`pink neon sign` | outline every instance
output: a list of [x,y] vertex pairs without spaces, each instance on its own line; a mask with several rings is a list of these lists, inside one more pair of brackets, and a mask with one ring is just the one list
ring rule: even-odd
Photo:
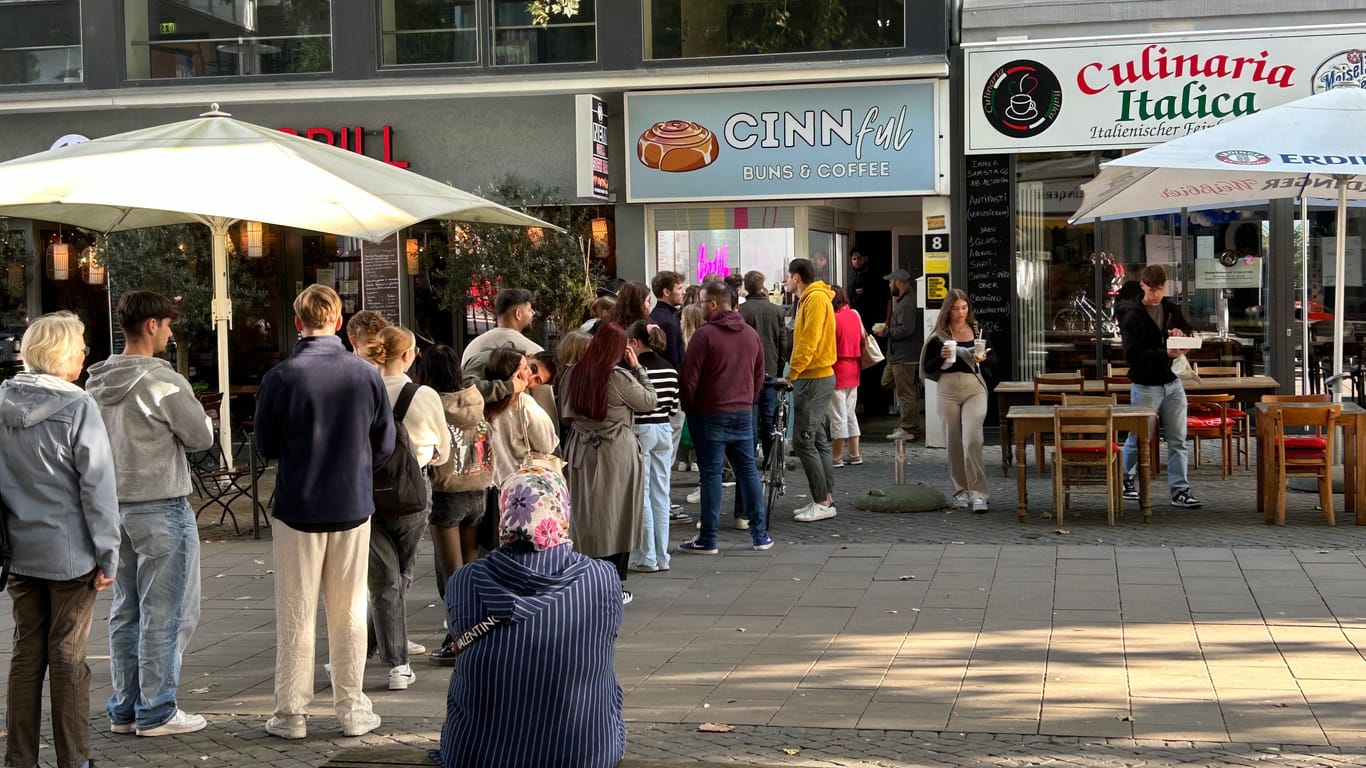
[[728,264],[728,258],[729,246],[724,244],[720,246],[715,256],[711,257],[707,256],[707,247],[705,243],[698,246],[698,253],[696,262],[697,266],[697,274],[696,279],[700,282],[705,280],[709,275],[716,274],[723,277],[731,273],[731,269]]

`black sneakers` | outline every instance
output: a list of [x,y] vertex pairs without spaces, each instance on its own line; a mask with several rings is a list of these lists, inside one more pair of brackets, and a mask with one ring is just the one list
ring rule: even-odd
[[1133,500],[1139,500],[1140,496],[1133,479],[1126,477],[1123,481],[1122,495],[1124,499]]
[[1189,489],[1183,489],[1176,492],[1172,497],[1172,504],[1175,507],[1190,508],[1199,508],[1203,505],[1191,495]]

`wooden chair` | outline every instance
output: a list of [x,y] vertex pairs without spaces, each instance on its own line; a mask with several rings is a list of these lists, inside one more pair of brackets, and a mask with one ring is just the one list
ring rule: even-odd
[[[1273,451],[1269,468],[1271,475],[1267,479],[1277,490],[1275,517],[1277,525],[1285,525],[1286,491],[1289,476],[1311,476],[1317,478],[1321,507],[1329,525],[1335,525],[1332,486],[1332,467],[1335,448],[1335,422],[1341,411],[1341,404],[1321,404],[1312,406],[1285,407],[1271,406],[1268,413],[1270,424],[1269,444]],[[1286,427],[1309,426],[1313,433],[1309,436],[1287,435]]]
[[1118,366],[1107,363],[1106,373],[1106,377],[1128,377],[1129,366]]
[[1082,395],[1065,393],[1062,398],[1062,405],[1067,406],[1091,406],[1116,405],[1116,400],[1114,395]]
[[[1115,440],[1112,404],[1094,406],[1058,406],[1054,413],[1054,434],[1056,442],[1053,461],[1054,504],[1057,514],[1057,524],[1062,525],[1073,493],[1084,492],[1104,493],[1106,499],[1107,521],[1113,527],[1117,510],[1122,509],[1121,448]],[[1079,488],[1102,489],[1078,492]]]
[[1221,479],[1226,479],[1231,472],[1234,457],[1233,440],[1237,427],[1229,407],[1233,399],[1232,394],[1188,394],[1187,398],[1188,408],[1186,427],[1188,441],[1194,441],[1194,466],[1199,467],[1201,452],[1201,438],[1220,439],[1221,449]]
[[[1033,378],[1035,405],[1061,405],[1064,394],[1084,395],[1086,381],[1079,369],[1069,373],[1036,373]],[[1036,462],[1040,476],[1044,476],[1044,446],[1049,437],[1044,435],[1035,435]]]
[[1302,394],[1298,395],[1288,394],[1266,394],[1261,397],[1261,402],[1268,403],[1332,403],[1332,395],[1329,393],[1317,393],[1315,394]]
[[[1242,466],[1250,468],[1250,434],[1251,418],[1247,409],[1239,407],[1244,403],[1234,403],[1228,407],[1227,414],[1235,423],[1234,442],[1236,451],[1235,457]],[[1192,366],[1199,378],[1226,378],[1243,376],[1242,363],[1236,363],[1230,366],[1213,366],[1196,363]]]

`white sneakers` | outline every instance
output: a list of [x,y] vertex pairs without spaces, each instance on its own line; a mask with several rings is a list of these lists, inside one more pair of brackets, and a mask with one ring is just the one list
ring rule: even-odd
[[137,729],[134,723],[120,724],[110,724],[110,732],[117,734],[135,734],[145,737],[153,737],[193,733],[204,729],[207,724],[206,719],[199,715],[187,713],[178,709],[170,720],[156,727],[148,729]]
[[348,724],[344,725],[343,730],[343,735],[347,737],[357,737],[362,736],[376,729],[382,722],[380,717],[372,712],[364,715],[357,716]]
[[268,734],[287,739],[301,739],[307,736],[307,726],[305,717],[299,715],[281,718],[273,716],[268,720],[265,729]]
[[953,497],[950,504],[951,508],[956,509],[965,509],[969,508],[971,500],[968,491],[959,491]]
[[404,664],[390,668],[388,680],[388,689],[394,691],[405,690],[415,681],[416,677],[409,664]]
[[813,502],[804,507],[798,509],[794,514],[794,520],[800,522],[812,522],[832,518],[837,515],[837,511],[833,504],[826,505]]
[[689,493],[686,499],[688,503],[693,504],[700,503],[701,495],[701,489],[700,486],[693,491]]
[[407,653],[411,656],[421,655],[427,653],[427,646],[408,640],[406,643]]

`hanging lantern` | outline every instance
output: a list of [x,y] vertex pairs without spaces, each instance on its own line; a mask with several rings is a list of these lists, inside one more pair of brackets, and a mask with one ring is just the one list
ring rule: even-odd
[[70,251],[68,245],[61,242],[55,241],[50,243],[47,249],[48,262],[50,266],[50,275],[53,280],[64,281],[69,278]]
[[245,237],[245,254],[248,259],[259,259],[264,255],[263,246],[263,224],[258,221],[248,221],[244,223]]
[[405,257],[407,273],[410,277],[420,274],[420,250],[419,241],[415,238],[410,238],[405,239]]
[[106,275],[106,268],[103,262],[103,248],[93,244],[83,249],[79,262],[83,278],[87,284],[96,285],[101,285],[105,283]]

